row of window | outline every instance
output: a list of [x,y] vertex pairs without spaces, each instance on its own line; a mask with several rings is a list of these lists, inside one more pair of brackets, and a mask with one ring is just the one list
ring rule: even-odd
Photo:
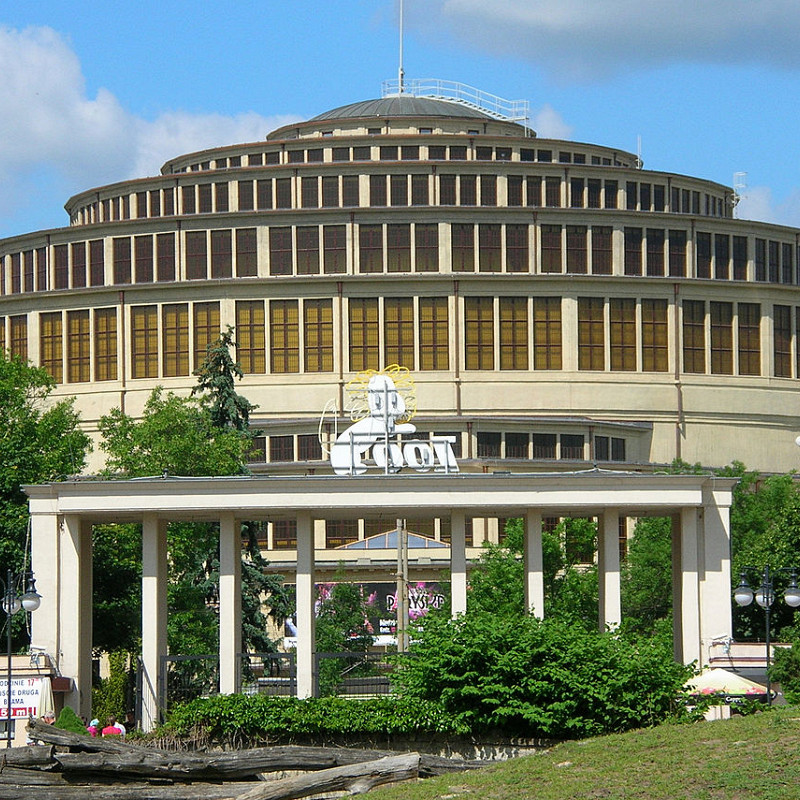
[[[180,238],[174,233],[147,234],[77,242],[15,253],[0,259],[0,294],[97,286],[214,279],[268,275],[319,275],[387,273],[482,272],[692,277],[800,284],[800,249],[793,243],[720,233],[696,232],[693,242],[687,230],[598,225],[454,223],[361,223],[357,225],[320,225],[185,231]],[[48,261],[48,252],[52,252],[52,273]]]
[[118,220],[263,210],[373,207],[448,206],[587,208],[681,213],[721,217],[731,216],[725,197],[663,184],[578,177],[526,175],[460,174],[434,173],[268,177],[230,182],[202,183],[142,191],[97,201],[81,209],[73,219],[73,224],[88,224]]
[[[590,439],[581,434],[571,433],[542,433],[481,431],[476,434],[475,455],[480,459],[564,460],[626,461],[626,440],[621,437],[595,436]],[[324,458],[318,434],[287,434],[256,437],[249,459],[250,463],[268,463],[320,461]],[[456,438],[452,445],[456,459],[462,458],[462,434],[457,432],[431,432],[436,436],[450,436]]]
[[[331,162],[404,161],[429,160],[524,162],[603,165],[610,166],[632,166],[627,161],[621,162],[617,156],[604,155],[553,149],[510,146],[468,145],[455,144],[447,145],[438,144],[372,145],[365,145],[277,149],[265,152],[257,152],[196,162],[173,170],[173,174],[191,172],[249,167]],[[419,129],[420,134],[432,134],[432,128]],[[477,130],[467,134],[473,136],[480,135]],[[376,128],[376,133],[383,132]]]
[[[245,374],[332,373],[337,369],[335,342],[343,338],[347,371],[356,372],[396,363],[417,371],[452,370],[459,361],[466,370],[563,370],[565,338],[577,347],[566,360],[580,370],[666,372],[674,369],[669,354],[669,304],[667,299],[579,297],[574,305],[565,306],[561,297],[464,297],[456,308],[454,299],[443,297],[348,298],[345,320],[335,322],[331,299],[249,300],[235,302],[237,356]],[[686,373],[794,377],[800,376],[800,315],[794,306],[772,305],[772,317],[764,316],[759,303],[738,303],[684,299],[679,307],[681,369]],[[136,305],[130,308],[130,376],[134,378],[185,377],[198,367],[222,327],[219,302]],[[59,383],[117,380],[120,369],[117,307],[39,313],[39,361]],[[27,315],[0,317],[0,347],[28,359]],[[460,331],[454,331],[450,323],[460,318]],[[771,338],[772,354],[763,349]],[[574,332],[564,332],[568,321]]]

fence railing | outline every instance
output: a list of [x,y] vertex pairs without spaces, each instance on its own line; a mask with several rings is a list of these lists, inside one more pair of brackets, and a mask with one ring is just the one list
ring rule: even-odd
[[364,697],[389,694],[391,690],[389,676],[393,666],[383,653],[344,652],[340,653],[316,653],[317,696],[326,696]]
[[274,696],[296,696],[296,659],[294,651],[289,653],[240,653],[242,667],[241,676],[242,692],[246,694],[264,694]]

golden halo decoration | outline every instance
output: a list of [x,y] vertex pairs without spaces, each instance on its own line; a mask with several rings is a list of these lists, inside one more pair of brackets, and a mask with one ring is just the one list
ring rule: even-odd
[[403,399],[406,410],[404,414],[394,420],[398,423],[408,422],[416,415],[417,408],[416,386],[408,368],[396,364],[392,364],[379,371],[375,370],[366,370],[359,373],[344,386],[347,397],[344,410],[353,422],[370,417],[370,410],[368,400],[368,386],[371,379],[379,375],[384,375],[391,379],[398,393]]

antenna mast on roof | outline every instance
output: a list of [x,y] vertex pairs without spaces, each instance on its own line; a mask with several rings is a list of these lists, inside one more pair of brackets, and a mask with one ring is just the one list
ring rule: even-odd
[[404,93],[404,80],[403,57],[404,14],[404,5],[403,0],[399,0],[399,55],[398,78],[398,93],[400,94]]

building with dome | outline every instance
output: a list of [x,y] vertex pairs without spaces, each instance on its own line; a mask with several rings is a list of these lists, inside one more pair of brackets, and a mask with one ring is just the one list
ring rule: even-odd
[[[165,163],[159,175],[88,189],[65,203],[70,225],[0,240],[0,346],[45,367],[59,384],[55,395],[74,395],[87,430],[96,435],[99,418],[117,406],[136,416],[155,386],[187,394],[207,345],[228,325],[235,327],[244,396],[259,407],[254,420],[263,431],[252,469],[269,474],[327,474],[326,450],[346,402],[345,387],[356,374],[397,364],[410,370],[417,386],[417,432],[451,438],[461,472],[575,471],[595,467],[649,472],[677,458],[716,467],[736,459],[757,470],[784,471],[797,466],[796,432],[800,397],[800,230],[735,218],[736,194],[727,186],[677,173],[645,170],[636,155],[613,147],[539,138],[515,107],[498,105],[456,84],[419,82],[271,131],[262,142],[229,145],[176,157]],[[329,521],[317,544],[343,549],[386,531],[387,520]],[[419,520],[408,525],[436,545],[448,541],[447,521]],[[273,550],[293,549],[292,524],[274,522],[264,544]],[[498,533],[488,522],[478,540]]]

